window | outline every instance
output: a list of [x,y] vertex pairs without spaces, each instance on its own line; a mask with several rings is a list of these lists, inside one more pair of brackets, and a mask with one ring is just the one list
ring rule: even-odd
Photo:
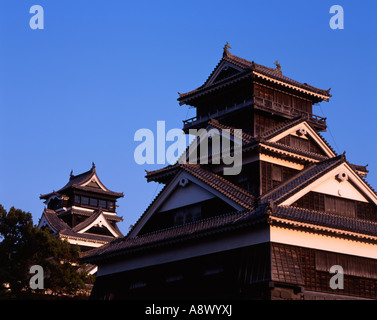
[[329,212],[334,213],[340,214],[345,216],[354,217],[356,212],[355,203],[356,202],[345,199],[325,195],[325,211]]
[[181,208],[177,211],[174,217],[174,224],[177,225],[185,224],[193,222],[199,220],[201,217],[201,207],[197,205],[198,206],[193,206]]
[[287,106],[291,106],[291,96],[283,93],[281,92],[276,92],[276,102],[283,105]]
[[90,198],[90,206],[98,207],[96,206],[98,206],[98,200],[94,198]]
[[303,139],[304,138],[300,138],[290,135],[290,146],[291,146],[297,149],[304,151],[310,151],[310,144],[309,140]]
[[274,97],[274,93],[272,89],[262,86],[255,85],[255,95],[268,100],[273,101]]
[[274,165],[272,165],[272,180],[274,181],[281,182],[282,180],[282,167]]
[[312,113],[312,105],[310,101],[303,100],[299,98],[293,97],[294,102],[294,106],[296,110],[303,111],[310,114]]
[[99,200],[99,207],[104,208],[106,208],[106,200]]
[[107,204],[107,208],[110,210],[114,210],[114,202],[112,201],[108,201]]
[[88,205],[89,203],[89,198],[87,197],[81,197],[81,204],[84,205]]
[[80,204],[80,196],[79,195],[75,195],[74,197],[74,201],[76,204]]
[[352,200],[333,196],[315,192],[310,192],[304,196],[296,201],[294,205],[298,207],[303,208],[336,214],[351,217],[356,217],[373,221],[377,221],[377,207],[369,203]]

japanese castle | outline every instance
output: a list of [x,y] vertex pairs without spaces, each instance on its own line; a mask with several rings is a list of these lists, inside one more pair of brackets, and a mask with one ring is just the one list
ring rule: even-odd
[[[114,225],[119,219],[114,213],[114,202],[120,194],[111,192],[89,173],[75,177],[62,190],[42,196],[48,203],[42,221],[58,231],[60,227],[54,227],[51,217],[62,219],[66,226],[61,235],[70,239],[80,239],[80,243],[103,243],[102,239],[117,238],[89,253],[83,260],[99,267],[91,299],[278,299],[377,299],[377,194],[366,181],[368,170],[364,165],[350,163],[345,154],[337,154],[320,133],[327,130],[326,119],[313,113],[316,104],[330,101],[331,92],[288,78],[278,61],[270,68],[231,54],[228,43],[224,48],[222,57],[203,85],[189,92],[179,94],[178,104],[196,108],[196,117],[183,121],[183,129],[187,134],[190,129],[227,129],[231,140],[235,142],[234,129],[242,129],[242,171],[237,175],[224,175],[223,170],[226,164],[213,161],[214,154],[210,155],[208,163],[180,162],[145,174],[147,181],[162,184],[163,188],[142,214],[126,236],[122,238]],[[342,266],[343,286],[333,289],[330,285],[332,266]],[[106,203],[88,206],[88,188]],[[102,218],[102,230],[98,223]]]
[[[40,199],[44,200],[46,206],[39,221],[38,228],[49,227],[51,231],[58,237],[67,241],[73,245],[78,245],[82,255],[89,250],[94,248],[98,248],[116,239],[124,236],[123,235],[116,224],[124,219],[116,215],[116,203],[117,199],[124,196],[123,193],[114,192],[105,187],[97,175],[94,163],[93,162],[91,169],[78,175],[73,175],[72,170],[71,172],[68,183],[60,189],[46,194],[40,195]],[[93,265],[87,270],[92,274],[96,273],[97,267]]]

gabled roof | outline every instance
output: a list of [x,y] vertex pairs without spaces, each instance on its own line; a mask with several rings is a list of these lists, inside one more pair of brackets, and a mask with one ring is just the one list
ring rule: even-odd
[[336,214],[289,206],[273,205],[269,215],[272,217],[280,218],[286,220],[285,222],[279,219],[279,222],[292,225],[297,227],[300,223],[311,224],[313,229],[316,226],[321,226],[351,232],[368,235],[375,237],[377,236],[377,221],[371,221],[354,217],[349,217]]
[[284,224],[289,227],[310,229],[314,232],[318,232],[318,230],[338,236],[342,236],[351,237],[359,239],[367,239],[377,243],[377,222],[312,210],[266,203],[263,203],[255,209],[236,212],[232,212],[222,215],[196,221],[186,224],[156,231],[131,238],[127,238],[117,239],[106,245],[92,251],[88,253],[84,260],[94,263],[99,260],[117,256],[126,255],[150,249],[163,248],[171,248],[172,244],[186,242],[194,239],[215,236],[219,233],[232,232],[255,225],[264,224]]
[[105,226],[114,237],[121,237],[124,235],[118,230],[120,229],[115,228],[109,223],[108,223],[107,219],[104,214],[102,209],[101,208],[95,213],[94,213],[89,217],[82,222],[78,224],[74,227],[72,229],[73,232],[76,232],[81,234],[89,229],[93,226],[99,223]]
[[331,157],[337,156],[337,154],[328,142],[309,124],[305,117],[298,117],[291,120],[286,121],[280,125],[272,129],[265,132],[257,138],[261,141],[266,141],[272,143],[278,143],[279,140],[286,136],[295,132],[300,129],[304,129],[306,135],[310,137],[319,146],[326,156]]
[[100,259],[104,256],[124,254],[147,249],[169,245],[177,241],[189,240],[194,238],[203,237],[209,233],[213,234],[217,232],[221,232],[225,229],[243,227],[247,226],[251,224],[255,224],[266,218],[264,214],[265,205],[255,210],[248,210],[236,212],[232,212],[222,215],[196,221],[183,225],[173,227],[142,235],[136,237],[124,238],[115,240],[99,249],[91,252],[93,253],[84,258],[90,261],[94,261]]
[[313,181],[318,178],[345,161],[344,154],[336,157],[328,159],[318,163],[316,163],[303,170],[299,172],[290,179],[280,184],[266,193],[261,196],[260,199],[263,203],[264,202],[272,201],[278,204],[282,202],[296,192],[304,187],[308,185]]
[[68,190],[72,188],[77,189],[99,193],[110,195],[118,198],[123,196],[125,194],[112,191],[105,187],[103,183],[100,180],[96,172],[94,163],[93,162],[91,169],[87,171],[76,176],[71,172],[69,181],[66,185],[57,191],[52,192],[47,194],[40,195],[40,199],[46,199],[46,200],[50,197],[55,194],[64,194]]
[[[94,214],[78,225],[74,228],[72,228],[59,217],[57,213],[53,210],[45,209],[39,222],[38,227],[42,227],[47,224],[53,232],[63,238],[81,240],[85,242],[95,242],[104,244],[110,242],[114,237],[107,236],[87,233],[80,233],[80,231],[89,226],[90,227],[97,218],[102,214],[102,218],[106,220],[101,210]],[[123,236],[117,227],[112,228],[118,237],[122,237]]]
[[[153,181],[162,182],[160,181],[166,182],[166,178],[168,179],[178,172],[180,168],[180,164],[189,162],[190,158],[190,152],[197,152],[197,147],[198,141],[202,141],[201,140],[200,134],[199,137],[195,137],[188,147],[185,150],[174,165],[169,165],[160,169],[149,171],[146,170],[146,177],[148,182]],[[242,130],[242,135],[239,136],[233,127],[225,125],[218,120],[210,118],[204,131],[209,132],[212,128],[220,130],[224,130],[228,130],[231,140],[235,137],[242,142],[242,145],[247,145],[252,143],[256,141],[254,137],[247,133]],[[212,154],[208,153],[208,163],[210,163],[212,158]],[[201,163],[200,155],[197,153],[197,163]],[[220,131],[220,135],[223,133]],[[233,147],[231,145],[231,150]]]
[[199,165],[196,165],[187,163],[185,164],[178,164],[171,166],[166,167],[155,171],[147,172],[147,177],[149,177],[153,174],[162,173],[174,175],[181,170],[185,171],[194,176],[208,185],[226,196],[230,199],[238,203],[246,209],[251,209],[254,205],[255,198],[252,194],[245,190],[232,183],[224,178],[216,174],[205,169]]
[[51,229],[56,233],[62,232],[62,231],[71,229],[68,224],[67,224],[61,219],[60,219],[55,211],[50,209],[45,209],[42,214],[42,216],[40,220],[39,225],[40,226],[42,220],[45,218],[50,228]]
[[[205,127],[202,132],[200,130],[197,132],[198,136],[197,135],[186,149],[184,153],[178,158],[177,163],[180,163],[190,161],[190,156],[192,152],[195,152],[196,154],[197,163],[201,161],[200,155],[197,153],[199,142],[201,143],[203,138],[208,137],[213,129],[218,130],[218,133],[221,137],[221,139],[229,139],[234,142],[230,147],[231,150],[238,146],[238,147],[249,144],[255,141],[254,137],[247,133],[242,130],[241,135],[238,130],[235,128],[224,124],[217,119],[209,118]],[[220,156],[220,153],[213,153],[212,155],[213,150],[206,156],[207,158],[203,160],[207,160],[210,162],[213,156]]]
[[323,161],[312,164],[307,168],[299,172],[289,179],[259,197],[262,203],[272,201],[277,204],[281,204],[286,205],[310,191],[314,183],[325,182],[319,179],[327,179],[325,174],[329,174],[337,169],[338,173],[334,173],[334,176],[340,172],[345,173],[347,177],[352,183],[354,185],[361,190],[361,193],[366,195],[369,199],[377,205],[377,194],[361,176],[355,171],[350,163],[346,160],[345,153],[336,157],[330,158]]
[[[283,75],[279,68],[273,69],[239,57],[232,54],[227,50],[225,50],[222,58],[203,85],[191,91],[184,93],[180,93],[178,100],[183,104],[190,99],[209,90],[213,90],[228,84],[246,77],[255,77],[264,79],[308,94],[314,96],[318,99],[328,101],[329,97],[331,97],[329,90],[325,90],[317,88],[306,83],[302,83],[287,77]],[[229,67],[229,65],[233,65],[235,70],[238,70],[239,72],[219,81],[213,83],[214,78],[219,74],[219,70],[225,67]]]
[[182,165],[182,169],[191,174],[200,180],[207,184],[227,197],[235,202],[239,204],[246,209],[252,209],[254,206],[255,197],[250,193],[244,189],[239,187],[222,177],[216,174],[204,169],[198,165],[185,164]]
[[[228,126],[222,123],[219,120],[211,118],[210,119],[208,122],[207,131],[209,126],[220,130],[229,130],[231,136],[234,136],[235,134],[235,128],[230,126]],[[236,136],[245,144],[255,141],[255,138],[251,135],[243,131],[242,130],[242,134],[240,137]]]
[[132,237],[136,236],[138,232],[147,221],[153,213],[153,208],[157,206],[157,203],[162,206],[163,197],[165,197],[168,192],[174,191],[176,180],[180,179],[180,174],[185,173],[197,180],[202,184],[206,186],[225,201],[231,204],[238,209],[236,210],[245,209],[251,210],[254,206],[255,196],[244,189],[239,187],[222,177],[205,169],[198,165],[186,163],[187,164],[179,164],[161,169],[160,174],[164,169],[166,174],[174,174],[175,176],[160,192],[144,212],[130,231],[127,237]]

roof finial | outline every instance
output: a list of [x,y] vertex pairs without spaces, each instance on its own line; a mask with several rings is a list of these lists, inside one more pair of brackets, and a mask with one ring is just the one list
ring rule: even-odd
[[275,207],[275,204],[273,200],[271,199],[269,199],[267,203],[267,205],[265,209],[265,213],[268,215],[270,215],[273,211]]
[[278,60],[276,60],[274,64],[276,65],[275,71],[281,74],[282,74],[281,66],[278,62]]
[[224,47],[223,52],[223,57],[230,56],[231,54],[228,49],[231,49],[231,47],[228,42],[227,42]]
[[96,163],[92,162],[92,169],[95,169],[95,164]]
[[73,168],[70,173],[70,177],[73,177]]

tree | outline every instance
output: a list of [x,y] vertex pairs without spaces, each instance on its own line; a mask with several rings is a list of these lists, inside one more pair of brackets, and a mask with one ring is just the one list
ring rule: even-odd
[[74,294],[77,290],[85,288],[85,283],[91,282],[90,276],[78,264],[79,251],[78,247],[72,246],[68,242],[55,237],[48,228],[42,230],[33,225],[32,217],[30,213],[13,207],[7,212],[0,204],[0,294],[10,293],[10,297],[15,298],[32,298],[39,291],[30,289],[29,282],[32,275],[29,273],[31,265],[39,265],[43,268],[44,276],[44,289],[46,289],[54,294]]

